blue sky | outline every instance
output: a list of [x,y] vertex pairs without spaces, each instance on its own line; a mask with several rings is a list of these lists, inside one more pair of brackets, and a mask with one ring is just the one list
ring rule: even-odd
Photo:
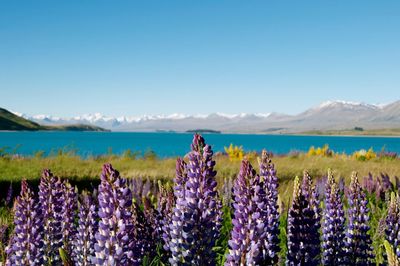
[[0,2],[0,106],[28,114],[49,114],[64,116],[98,112],[112,116],[129,115],[183,113],[190,114],[258,112],[265,113],[273,111],[293,114],[326,100],[336,99],[374,103],[385,103],[400,99],[400,1],[148,1],[10,1]]

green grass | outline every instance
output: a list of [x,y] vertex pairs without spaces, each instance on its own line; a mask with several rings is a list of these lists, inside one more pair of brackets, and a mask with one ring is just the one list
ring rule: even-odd
[[[135,158],[129,154],[123,156],[107,155],[83,159],[76,155],[68,153],[46,157],[15,157],[10,156],[0,157],[0,183],[6,183],[10,182],[17,183],[23,178],[38,181],[43,169],[51,169],[53,173],[61,177],[69,179],[76,183],[84,182],[85,183],[98,180],[104,163],[110,163],[120,171],[121,175],[128,178],[139,177],[172,181],[175,175],[175,164],[176,158],[158,159],[152,155],[144,158]],[[367,176],[369,172],[376,176],[382,173],[386,173],[392,178],[400,175],[400,160],[376,158],[369,161],[359,161],[351,157],[343,155],[336,155],[332,157],[310,156],[302,154],[295,156],[272,157],[277,170],[281,199],[285,204],[292,193],[292,182],[295,176],[302,176],[303,171],[307,170],[314,179],[318,178],[326,174],[328,168],[332,169],[337,178],[344,177],[346,184],[349,184],[352,171],[357,171],[360,177]],[[216,158],[217,181],[221,187],[226,178],[234,178],[239,171],[241,161],[230,161],[227,156],[220,155]],[[251,163],[257,168],[257,158],[251,158]]]

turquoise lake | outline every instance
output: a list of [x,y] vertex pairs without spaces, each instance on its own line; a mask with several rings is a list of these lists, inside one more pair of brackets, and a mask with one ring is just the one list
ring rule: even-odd
[[[105,154],[111,151],[115,154],[119,154],[128,149],[143,153],[150,150],[154,151],[159,157],[183,156],[189,151],[191,142],[193,135],[188,133],[144,133],[122,132],[0,132],[0,148],[7,148],[7,152],[13,152],[23,155],[32,155],[38,151],[44,151],[46,155],[63,148],[76,150],[78,154],[84,157]],[[310,146],[322,146],[327,143],[333,151],[338,152],[342,152],[351,153],[357,150],[373,148],[376,151],[380,151],[384,146],[387,151],[400,153],[400,138],[392,137],[378,137],[314,136],[272,135],[230,134],[204,134],[205,141],[211,145],[215,152],[224,150],[224,146],[228,146],[232,143],[241,146],[247,151],[260,151],[264,148],[276,154],[284,154],[294,151],[307,151]]]

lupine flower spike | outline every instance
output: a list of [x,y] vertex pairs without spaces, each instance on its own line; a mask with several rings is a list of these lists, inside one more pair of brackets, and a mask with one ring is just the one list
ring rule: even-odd
[[260,170],[260,176],[261,180],[264,185],[264,190],[266,194],[266,209],[264,218],[265,220],[265,234],[263,254],[263,260],[264,264],[269,265],[273,265],[277,264],[278,260],[279,244],[279,221],[278,198],[278,180],[274,166],[271,161],[266,150],[263,150],[261,158],[259,162]]
[[349,207],[348,212],[348,227],[346,235],[346,241],[345,245],[346,253],[346,262],[350,265],[373,265],[372,242],[368,232],[370,228],[368,224],[369,218],[368,214],[369,210],[367,207],[368,201],[364,193],[358,180],[357,173],[352,174],[348,198],[348,203]]
[[44,256],[43,251],[43,243],[42,239],[43,235],[43,221],[40,206],[35,198],[34,194],[28,186],[27,182],[24,179],[21,183],[21,192],[16,201],[15,208],[15,214],[14,218],[15,230],[13,236],[12,245],[8,249],[8,255],[6,265],[43,265],[43,260]]
[[98,214],[100,219],[98,232],[96,236],[97,243],[95,245],[96,265],[140,265],[140,259],[134,251],[134,247],[135,241],[133,233],[132,219],[130,210],[132,203],[132,195],[131,191],[128,187],[126,179],[120,177],[119,172],[113,169],[110,164],[104,164],[101,176],[101,183],[99,186],[99,196],[98,194],[99,209]]
[[328,170],[328,175],[325,194],[325,209],[323,213],[323,227],[322,231],[323,235],[322,250],[323,248],[322,257],[322,265],[344,265],[344,249],[343,251],[345,232],[345,217],[339,189],[332,174],[331,170]]
[[254,170],[249,162],[245,160],[242,164],[240,172],[234,184],[233,190],[234,196],[234,216],[232,220],[233,228],[229,242],[229,251],[225,265],[227,266],[240,265],[253,265],[266,264],[267,260],[264,259],[265,255],[265,245],[267,233],[266,229],[268,212],[267,197],[264,190],[264,185],[260,180],[260,176],[256,175],[256,171]]
[[[221,211],[222,205],[219,199],[215,177],[216,173],[214,170],[215,161],[213,159],[213,153],[210,146],[205,144],[203,137],[195,133],[189,156],[189,163],[185,166],[182,162],[179,167],[184,167],[182,179],[177,176],[176,181],[177,195],[178,193],[176,208],[175,206],[171,229],[174,235],[171,239],[172,244],[171,248],[172,256],[170,262],[174,265],[181,263],[188,263],[192,265],[203,265],[215,263],[215,254],[213,250],[215,243],[219,236],[222,215]],[[179,229],[183,233],[176,233]]]
[[96,242],[95,235],[98,230],[98,221],[97,206],[96,201],[93,195],[91,195],[84,191],[81,196],[79,203],[79,217],[78,228],[76,237],[75,242],[75,248],[73,251],[75,264],[78,266],[84,266],[93,265],[95,262],[95,253],[94,246]]
[[320,220],[318,196],[312,184],[311,178],[307,172],[304,172],[303,181],[301,186],[298,178],[295,179],[292,205],[288,214],[288,251],[286,265],[319,265],[319,261],[318,256],[320,252],[320,240],[319,238]]
[[62,262],[59,254],[59,249],[63,247],[63,242],[62,226],[63,218],[63,184],[61,179],[55,176],[48,170],[44,170],[39,186],[39,201],[42,209],[44,228],[44,262],[47,264],[57,264]]

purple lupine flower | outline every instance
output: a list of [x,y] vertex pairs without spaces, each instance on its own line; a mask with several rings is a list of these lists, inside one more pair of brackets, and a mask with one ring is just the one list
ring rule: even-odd
[[265,186],[260,177],[252,167],[250,163],[246,160],[242,162],[240,173],[235,181],[233,189],[234,197],[234,217],[232,220],[233,228],[231,234],[231,238],[229,241],[229,251],[225,265],[252,265],[267,264],[269,259],[264,259],[265,255],[265,244],[267,237],[266,225],[268,224],[268,210],[267,195],[264,190]]
[[72,251],[73,245],[75,241],[76,233],[75,218],[76,220],[77,210],[78,206],[76,188],[71,185],[68,180],[64,180],[63,185],[62,183],[63,193],[62,218],[63,216],[61,227],[62,225],[63,244],[63,248],[66,253],[70,256],[72,255]]
[[133,200],[139,204],[141,203],[142,197],[143,179],[140,177],[135,177],[137,178],[132,178],[128,179],[128,185],[130,189],[132,192]]
[[104,164],[101,176],[101,182],[98,189],[99,193],[98,197],[99,207],[98,214],[100,219],[99,224],[99,229],[96,235],[97,242],[95,245],[96,265],[140,265],[140,260],[134,250],[135,240],[132,232],[134,231],[132,221],[132,215],[130,210],[132,205],[132,195],[131,191],[128,187],[126,179],[120,177],[119,172],[113,169],[110,164]]
[[[149,220],[146,216],[144,210],[142,210],[137,202],[133,202],[131,209],[132,217],[132,223],[133,227],[131,232],[131,236],[135,240],[130,249],[135,252],[137,258],[140,258],[139,263],[145,257],[149,258],[153,257],[156,250],[156,240],[154,239],[155,223],[153,219]],[[147,199],[142,199],[143,203],[146,204]],[[149,206],[145,207],[149,209]]]
[[185,201],[185,185],[187,181],[186,163],[180,158],[178,158],[176,164],[176,176],[174,182],[174,195],[176,199],[176,203],[171,215],[171,221],[168,227],[164,228],[164,232],[163,236],[165,243],[164,248],[171,253],[169,261],[172,265],[178,265],[184,260],[182,250],[183,239],[182,232],[183,223],[182,218],[184,214],[186,206]]
[[[170,260],[171,264],[177,264],[181,262],[197,265],[213,264],[215,259],[215,253],[212,249],[219,236],[222,215],[221,210],[222,206],[218,196],[217,187],[217,183],[215,179],[216,171],[214,171],[215,162],[212,157],[213,153],[210,146],[205,144],[203,137],[195,133],[191,147],[193,148],[189,154],[189,161],[186,167],[187,178],[185,176],[186,181],[183,185],[184,189],[178,188],[178,194],[184,193],[184,197],[177,198],[177,202],[171,225],[171,230],[174,231],[171,235],[171,250],[172,256]],[[182,233],[174,233],[178,230],[182,230]],[[179,186],[177,182],[176,186]]]
[[75,243],[74,247],[73,254],[74,261],[76,266],[82,266],[93,265],[95,262],[95,251],[94,246],[96,242],[95,234],[98,230],[98,213],[95,195],[91,195],[84,191],[81,196],[79,203],[79,214],[78,229],[76,234]]
[[261,212],[265,214],[264,216],[265,222],[265,234],[263,254],[263,260],[264,264],[271,265],[277,264],[278,260],[279,244],[279,222],[278,199],[278,180],[274,166],[271,161],[266,150],[263,150],[260,163],[259,161],[260,171],[260,177],[264,185],[264,189],[266,194],[265,200],[266,210]]
[[399,243],[398,235],[399,235],[400,212],[399,205],[399,199],[398,195],[397,198],[394,192],[392,192],[390,202],[388,208],[388,212],[385,219],[385,237],[388,242],[393,246],[394,250],[397,250]]
[[59,253],[59,248],[61,248],[63,244],[62,236],[63,206],[63,184],[60,178],[56,177],[48,170],[44,170],[39,185],[39,200],[42,210],[43,215],[44,235],[43,241],[44,243],[44,264],[54,264],[61,263],[61,259]]
[[392,191],[394,189],[394,185],[391,181],[389,175],[386,173],[382,173],[380,174],[381,176],[383,191],[385,193],[389,191]]
[[350,265],[373,265],[372,242],[368,232],[370,228],[368,224],[369,218],[368,214],[369,210],[367,207],[368,201],[365,196],[358,181],[357,174],[353,173],[351,178],[351,182],[349,190],[348,201],[349,208],[348,209],[348,226],[346,234],[345,251],[346,249],[346,262]]
[[323,235],[322,250],[323,250],[322,257],[322,265],[344,265],[344,249],[343,251],[345,232],[345,218],[342,201],[338,187],[332,173],[329,169],[328,174],[325,195],[325,209],[323,213],[323,227],[322,231]]
[[295,180],[292,204],[288,214],[288,226],[287,230],[288,240],[288,251],[286,265],[319,265],[318,256],[320,252],[320,239],[319,235],[320,223],[320,214],[318,196],[315,190],[315,187],[312,187],[312,182],[311,178],[307,172],[305,172],[301,186],[297,176]]
[[43,223],[41,210],[40,206],[35,198],[34,194],[29,187],[26,181],[22,179],[21,186],[21,192],[16,200],[14,220],[15,228],[12,238],[11,245],[8,249],[8,255],[6,265],[43,265],[43,256],[44,258],[43,249]]
[[0,227],[0,243],[4,243],[6,242],[5,238],[6,240],[6,232],[8,228],[8,225],[6,224],[1,224]]
[[149,196],[150,193],[151,195],[152,188],[152,184],[150,180],[150,179],[147,178],[146,182],[143,184],[142,193],[141,195],[142,199]]
[[157,208],[158,212],[158,218],[159,224],[158,233],[161,237],[161,242],[163,247],[165,251],[162,259],[164,263],[167,262],[166,258],[172,257],[170,250],[169,244],[171,240],[170,230],[169,226],[172,221],[173,208],[175,204],[175,198],[172,190],[166,188],[160,185]]
[[376,191],[377,184],[373,177],[372,173],[368,173],[368,176],[363,178],[363,180],[362,189],[366,190],[369,194],[371,194]]
[[132,206],[132,210],[133,234],[135,241],[134,249],[138,257],[143,258],[145,257],[150,258],[155,258],[157,250],[157,245],[160,241],[161,236],[156,233],[160,232],[157,229],[159,226],[157,219],[158,216],[157,212],[151,203],[149,198],[142,198],[143,206],[143,211],[140,207],[135,201]]
[[10,183],[9,188],[8,188],[5,200],[5,206],[9,206],[12,202],[13,196],[13,188],[12,183]]

